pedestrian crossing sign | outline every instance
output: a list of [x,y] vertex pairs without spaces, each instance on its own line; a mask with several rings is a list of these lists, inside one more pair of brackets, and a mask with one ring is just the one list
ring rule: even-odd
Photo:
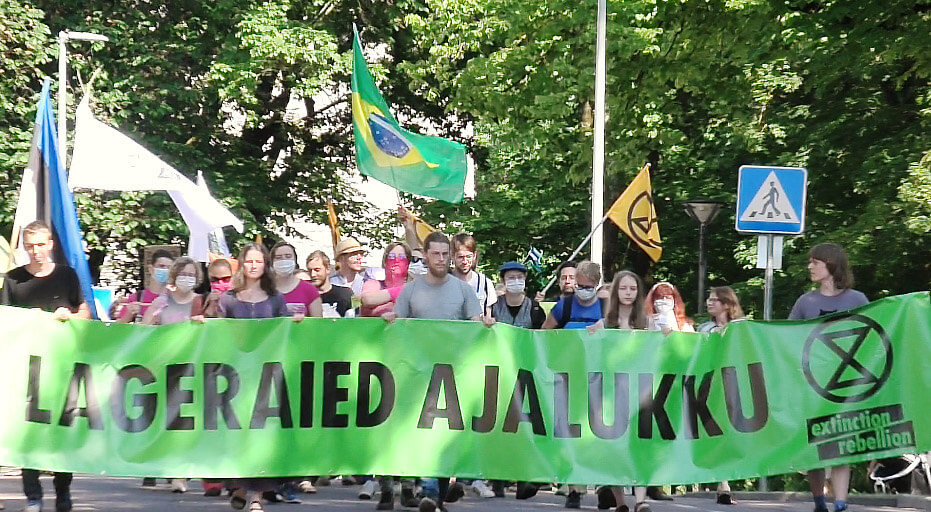
[[743,165],[739,168],[736,225],[736,230],[742,232],[772,234],[801,234],[804,230],[804,222],[806,202],[807,170],[802,168],[756,166]]

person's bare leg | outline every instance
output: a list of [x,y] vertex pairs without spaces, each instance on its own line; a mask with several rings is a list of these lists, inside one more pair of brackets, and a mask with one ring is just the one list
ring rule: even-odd
[[610,488],[614,496],[616,503],[616,507],[620,507],[626,505],[624,491],[624,487],[620,486],[611,486]]
[[851,470],[849,465],[833,466],[831,473],[831,482],[834,496],[835,510],[842,510],[846,508],[846,502],[848,495]]
[[814,469],[808,471],[808,475],[807,475],[815,506],[816,511],[827,509],[824,493],[825,473],[825,469]]
[[646,500],[647,492],[647,487],[643,486],[633,488],[636,501],[638,503],[642,502]]

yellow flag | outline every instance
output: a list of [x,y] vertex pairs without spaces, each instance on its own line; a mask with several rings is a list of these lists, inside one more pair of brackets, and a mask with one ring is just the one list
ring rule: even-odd
[[328,220],[331,232],[332,242],[335,253],[337,244],[338,244],[341,238],[341,234],[338,225],[338,221],[333,203],[328,198],[327,203],[327,212]]
[[646,252],[654,262],[659,261],[662,251],[662,247],[652,193],[648,163],[641,170],[625,191],[621,194],[608,211],[608,216],[614,223]]
[[437,231],[434,227],[426,223],[420,218],[399,204],[399,210],[411,220],[419,242],[422,246],[425,239],[430,234]]

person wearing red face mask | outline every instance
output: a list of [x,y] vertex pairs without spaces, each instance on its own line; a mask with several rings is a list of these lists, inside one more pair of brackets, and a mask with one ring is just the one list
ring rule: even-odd
[[407,244],[402,242],[392,242],[385,249],[383,259],[383,266],[385,273],[384,280],[370,279],[363,283],[361,297],[362,306],[360,312],[361,316],[380,316],[384,313],[393,311],[396,300],[408,278],[408,270],[411,258],[411,250]]
[[217,307],[220,296],[232,289],[232,283],[233,269],[228,259],[216,259],[209,264],[207,272],[210,286],[210,292],[205,296],[204,305],[204,316],[213,317],[217,317]]

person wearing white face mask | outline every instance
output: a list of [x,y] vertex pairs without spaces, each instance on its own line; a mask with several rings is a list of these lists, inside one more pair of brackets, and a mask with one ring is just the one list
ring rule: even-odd
[[[167,280],[165,284],[166,292],[153,300],[143,316],[142,323],[150,325],[164,325],[189,321],[204,322],[202,297],[194,292],[201,279],[201,268],[194,260],[188,257],[181,257],[174,261],[168,272]],[[172,491],[180,493],[186,492],[186,479],[180,478],[171,478]]]
[[670,282],[661,282],[654,285],[647,295],[645,302],[646,312],[649,318],[649,330],[661,330],[666,335],[673,331],[695,332],[693,321],[685,315],[685,305],[677,289]]
[[297,314],[305,316],[321,317],[323,308],[319,290],[309,282],[300,279],[297,275],[297,261],[295,248],[287,242],[278,242],[271,249],[272,268],[276,287],[284,296],[288,310],[293,315]]
[[[576,268],[574,292],[561,298],[553,308],[543,324],[542,329],[588,329],[590,333],[604,317],[607,301],[598,297],[597,289],[602,277],[600,265],[588,260],[579,263]],[[583,486],[570,485],[568,489],[565,508],[576,509],[581,508],[581,496],[587,489]]]
[[519,262],[512,261],[506,263],[499,268],[499,275],[505,286],[504,300],[499,299],[492,307],[492,315],[496,321],[524,328],[533,329],[541,328],[546,318],[546,314],[537,301],[526,296],[525,288],[528,269]]

